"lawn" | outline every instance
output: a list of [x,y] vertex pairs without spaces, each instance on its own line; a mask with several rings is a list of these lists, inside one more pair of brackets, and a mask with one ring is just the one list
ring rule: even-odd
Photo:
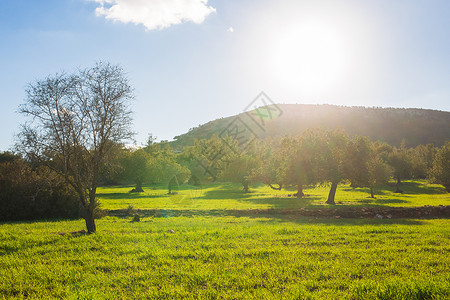
[[[222,183],[215,183],[199,187],[184,185],[179,186],[176,195],[167,195],[167,190],[162,186],[144,186],[145,193],[128,193],[133,187],[129,186],[113,187],[103,187],[98,190],[98,195],[103,209],[124,209],[131,205],[137,209],[204,210],[224,210],[235,209],[239,210],[258,209],[294,209],[304,207],[315,208],[329,206],[325,204],[329,190],[328,186],[307,187],[304,191],[308,196],[301,200],[291,196],[297,191],[293,189],[277,191],[260,184],[252,187],[250,193],[243,193],[240,184]],[[450,205],[450,196],[441,185],[430,184],[426,181],[405,181],[401,187],[404,192],[400,194],[394,193],[395,187],[391,186],[384,186],[375,190],[375,199],[369,198],[370,194],[368,188],[352,188],[348,185],[339,185],[335,200],[338,206],[349,205],[405,207],[431,205]]]
[[[192,187],[180,187],[177,195],[168,196],[165,190],[148,186],[144,194],[129,194],[130,187],[106,187],[99,190],[103,208],[112,209],[126,208],[130,205],[142,209],[160,209],[162,213],[152,217],[144,216],[140,222],[132,222],[132,216],[109,216],[97,220],[98,234],[88,235],[83,233],[84,220],[71,220],[0,223],[0,299],[62,299],[306,299],[449,299],[450,292],[450,219],[326,219],[278,214],[269,217],[250,214],[235,216],[220,214],[220,209],[282,209],[303,206],[322,207],[328,189],[319,187],[305,190],[310,196],[303,200],[286,196],[293,191],[274,191],[262,186],[253,187],[251,194],[243,194],[237,184],[211,184],[200,190]],[[378,200],[391,200],[382,202],[370,202],[364,189],[353,190],[346,186],[341,187],[337,195],[338,205],[414,206],[448,204],[449,199],[439,186],[428,185],[424,182],[408,182],[402,187],[406,193],[398,195],[382,189]],[[170,214],[171,210],[202,210],[192,217]]]

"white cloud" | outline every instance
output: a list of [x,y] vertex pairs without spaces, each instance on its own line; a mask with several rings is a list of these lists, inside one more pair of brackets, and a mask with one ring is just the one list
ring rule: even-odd
[[233,33],[234,32],[234,28],[233,27],[229,27],[227,30],[228,32]]
[[124,23],[143,24],[147,30],[161,29],[184,22],[193,22],[199,24],[203,22],[208,15],[216,11],[213,7],[207,5],[208,0],[90,0],[101,4],[96,9],[96,15]]

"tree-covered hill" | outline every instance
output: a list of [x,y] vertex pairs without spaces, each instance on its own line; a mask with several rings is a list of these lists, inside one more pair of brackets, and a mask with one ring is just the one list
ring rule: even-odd
[[309,128],[343,129],[351,135],[364,135],[373,140],[380,140],[398,146],[404,140],[407,146],[413,147],[418,145],[431,143],[437,146],[443,145],[446,140],[450,140],[450,112],[425,109],[407,108],[384,108],[350,107],[330,105],[292,104],[280,104],[259,108],[255,110],[237,115],[212,121],[198,127],[192,128],[189,132],[176,137],[172,145],[177,148],[192,144],[195,139],[210,138],[213,134],[220,135],[233,135],[242,139],[261,138],[272,136],[297,135]]

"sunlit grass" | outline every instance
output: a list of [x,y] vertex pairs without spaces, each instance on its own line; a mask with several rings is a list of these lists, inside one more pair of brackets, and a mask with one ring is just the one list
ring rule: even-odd
[[[267,186],[261,184],[253,186],[250,193],[243,193],[240,184],[222,183],[207,184],[201,188],[187,185],[183,185],[176,189],[177,195],[168,195],[164,186],[144,186],[145,193],[128,193],[133,187],[103,187],[98,190],[101,207],[105,209],[124,209],[131,205],[138,209],[166,209],[175,210],[179,209],[204,210],[224,210],[235,209],[239,210],[258,209],[293,209],[302,207],[329,206],[325,204],[329,190],[328,186],[308,187],[303,191],[308,195],[300,200],[293,196],[295,188],[284,189],[280,191],[274,190]],[[369,188],[352,188],[348,185],[339,184],[335,200],[338,205],[354,205],[401,206],[450,205],[450,194],[446,193],[444,188],[439,185],[430,184],[425,181],[406,181],[401,187],[404,192],[400,194],[394,193],[395,187],[391,186],[384,186],[375,190],[375,199],[369,198]]]
[[173,299],[186,298],[259,299],[295,299],[299,298],[338,299],[408,299],[443,298],[450,293],[449,220],[312,220],[305,218],[291,220],[262,218],[210,217],[143,218],[140,223],[130,222],[130,218],[109,217],[98,220],[99,231],[96,235],[70,234],[84,227],[83,221],[66,221],[0,224],[0,298],[17,298],[122,299],[162,298]]
[[[0,224],[0,299],[270,299],[445,299],[450,293],[450,219],[425,220],[411,219],[324,219],[279,213],[268,215],[249,213],[231,215],[221,211],[230,209],[240,211],[255,209],[293,209],[303,207],[322,209],[328,192],[328,187],[309,187],[305,191],[308,196],[301,200],[287,195],[295,193],[295,189],[276,191],[262,185],[253,186],[250,193],[244,194],[240,185],[215,183],[204,186],[200,189],[190,186],[178,186],[176,195],[168,195],[164,186],[146,186],[144,194],[130,193],[131,187],[103,187],[98,190],[103,209],[125,209],[130,205],[136,208],[158,210],[157,215],[142,214],[141,222],[131,222],[132,214],[115,217],[110,216],[97,220],[98,233],[90,236],[79,231],[85,227],[83,220],[67,221],[16,222]],[[339,207],[367,205],[398,206],[449,205],[449,197],[441,186],[428,184],[424,181],[408,181],[402,187],[404,194],[394,194],[392,185],[377,190],[377,199],[369,199],[367,189],[353,189],[345,185],[340,186],[336,198]],[[195,211],[199,213],[178,216],[173,212],[178,210]]]

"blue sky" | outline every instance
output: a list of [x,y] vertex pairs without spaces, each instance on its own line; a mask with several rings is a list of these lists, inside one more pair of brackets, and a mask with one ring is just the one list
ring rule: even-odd
[[194,127],[214,119],[240,113],[262,90],[277,103],[308,103],[368,106],[429,108],[450,111],[450,0],[342,1],[229,0],[225,1],[187,0],[146,1],[142,0],[0,0],[0,104],[0,150],[6,150],[13,145],[15,134],[24,120],[16,112],[25,97],[24,89],[28,83],[63,70],[69,72],[92,65],[100,60],[123,65],[137,94],[133,105],[136,142],[143,143],[149,133],[168,140]]

